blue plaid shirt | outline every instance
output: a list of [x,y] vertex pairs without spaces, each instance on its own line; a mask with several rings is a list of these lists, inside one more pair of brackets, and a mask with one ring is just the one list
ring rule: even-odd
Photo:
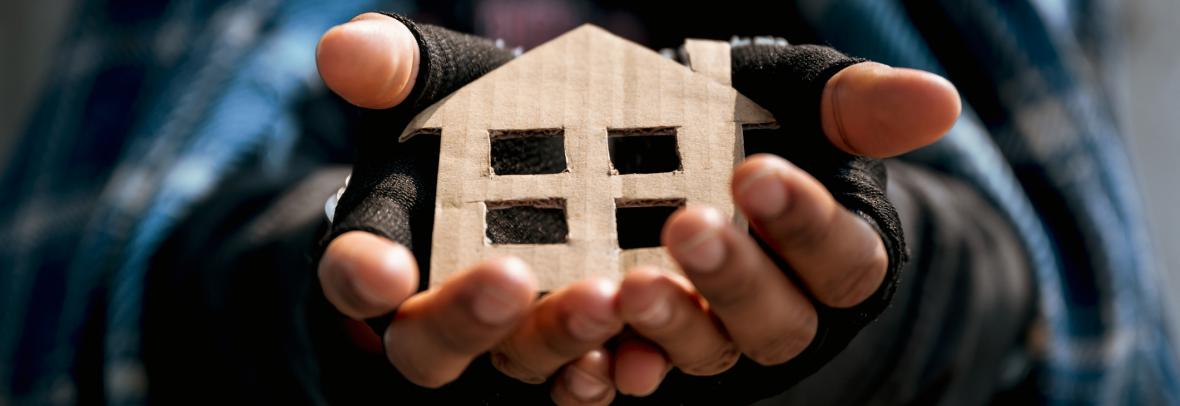
[[[315,70],[314,45],[325,30],[377,5],[366,0],[314,1],[223,0],[126,3],[92,1],[81,4],[74,30],[63,43],[41,105],[4,172],[5,198],[0,209],[3,240],[11,243],[0,249],[5,274],[0,276],[0,403],[72,403],[82,400],[104,400],[110,403],[140,403],[145,399],[147,382],[140,356],[143,282],[148,260],[167,233],[196,201],[209,194],[225,175],[251,159],[280,170],[300,133],[299,120],[291,103],[309,92],[324,92]],[[78,391],[96,382],[80,382],[81,377],[100,379],[102,399],[88,399]]]

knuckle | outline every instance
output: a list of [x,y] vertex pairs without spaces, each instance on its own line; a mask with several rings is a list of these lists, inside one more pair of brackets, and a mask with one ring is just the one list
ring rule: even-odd
[[787,249],[804,251],[811,251],[829,238],[832,227],[829,227],[830,221],[823,217],[811,215],[800,210],[789,210],[779,221],[778,226],[772,229],[775,234],[773,238],[778,244],[780,254],[785,255]]
[[766,335],[757,339],[743,351],[748,357],[761,365],[767,366],[782,364],[794,358],[807,348],[815,337],[817,326],[817,317],[814,309],[808,308],[800,311],[786,323],[787,328],[783,329],[776,333]]
[[[492,353],[491,359],[496,368],[511,377],[526,383],[542,383],[560,367],[563,360],[571,359],[587,350],[586,345],[578,342],[569,335],[567,331],[555,329],[538,329],[526,334],[529,338],[517,337],[497,347]],[[560,324],[567,325],[568,312],[563,311],[558,314],[557,320]]]
[[740,357],[741,353],[732,343],[727,342],[717,346],[713,350],[704,352],[708,356],[696,358],[674,364],[687,374],[698,376],[709,376],[718,374],[727,370],[737,363]]
[[752,360],[761,365],[766,366],[778,365],[786,362],[798,355],[806,347],[806,343],[802,340],[792,335],[780,335],[771,337],[759,345],[745,351],[745,354]]
[[832,237],[833,225],[839,218],[838,204],[830,196],[822,186],[815,186],[823,191],[814,190],[803,179],[794,179],[793,189],[796,193],[797,198],[790,200],[786,209],[776,218],[769,220],[766,225],[773,241],[778,243],[780,250],[787,247],[807,250],[818,245]]
[[561,355],[575,351],[575,332],[575,320],[578,316],[574,315],[579,311],[567,302],[559,305],[555,305],[555,311],[554,324],[538,330],[541,346],[544,351],[549,354]]
[[540,342],[542,347],[543,353],[560,358],[571,358],[579,353],[587,345],[574,338],[570,325],[568,321],[568,317],[563,317],[562,321],[561,334],[554,331],[548,331],[540,333]]
[[389,360],[399,372],[405,378],[416,385],[431,388],[438,388],[450,382],[456,377],[446,373],[441,369],[426,365],[411,358],[403,352],[389,348],[388,355]]
[[637,291],[636,296],[642,296],[648,299],[646,306],[632,305],[631,297],[623,296],[620,302],[620,308],[624,309],[621,316],[623,321],[650,338],[658,340],[672,335],[682,330],[689,321],[684,308],[688,302],[677,296],[675,283],[666,278],[661,278],[661,284],[652,286],[650,290]]
[[701,286],[702,293],[712,308],[720,309],[739,307],[741,304],[753,299],[757,294],[760,287],[758,278],[750,277],[749,273],[734,273],[735,276],[728,277],[721,280],[712,288],[705,290],[706,286]]
[[509,352],[503,350],[492,352],[489,356],[494,367],[502,373],[510,377],[526,383],[535,384],[543,383],[547,376],[544,374],[537,373],[516,360],[519,357],[515,357]]
[[468,330],[451,325],[443,320],[437,320],[433,325],[431,331],[432,337],[440,348],[448,353],[457,354],[467,354],[473,352],[472,348],[476,339],[468,335]]
[[827,292],[825,303],[836,308],[847,308],[858,304],[869,298],[880,286],[888,265],[888,258],[883,249],[875,249],[868,253],[862,258],[854,261],[850,269],[845,276],[834,280]]

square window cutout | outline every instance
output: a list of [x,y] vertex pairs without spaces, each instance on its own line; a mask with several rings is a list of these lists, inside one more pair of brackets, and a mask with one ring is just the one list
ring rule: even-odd
[[763,153],[775,154],[780,156],[790,151],[790,147],[793,143],[797,143],[796,139],[788,136],[776,125],[757,124],[751,125],[747,124],[742,126],[744,148],[746,157],[756,154]]
[[547,199],[543,200],[486,202],[485,235],[492,244],[562,244],[566,242],[569,234],[564,199]]
[[611,162],[614,169],[620,174],[637,174],[671,172],[681,169],[681,163],[678,147],[675,127],[653,127],[649,128],[614,129],[608,130],[608,145]]
[[505,130],[493,130],[489,132],[490,138],[491,166],[494,174],[503,175],[554,174],[564,172],[567,168],[563,128],[551,129]]
[[630,201],[622,200],[616,201],[616,227],[618,242],[621,249],[647,248],[660,246],[660,237],[663,227],[667,220],[674,212],[685,204],[685,199],[668,199],[666,200],[634,200]]

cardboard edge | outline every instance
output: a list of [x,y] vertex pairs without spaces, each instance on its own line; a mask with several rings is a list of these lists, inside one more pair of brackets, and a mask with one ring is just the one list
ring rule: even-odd
[[685,40],[684,47],[688,57],[687,65],[695,72],[708,77],[714,81],[726,86],[732,86],[731,61],[731,48],[729,43],[721,41],[689,38]]
[[771,127],[777,127],[778,123],[773,114],[752,100],[735,90],[736,95],[735,99],[734,118],[735,122],[744,125],[749,125]]
[[398,137],[398,141],[402,143],[406,142],[415,136],[423,133],[425,129],[437,128],[441,127],[440,122],[444,121],[445,111],[441,111],[448,101],[456,94],[454,93],[445,97],[434,104],[428,107],[414,117],[406,126]]

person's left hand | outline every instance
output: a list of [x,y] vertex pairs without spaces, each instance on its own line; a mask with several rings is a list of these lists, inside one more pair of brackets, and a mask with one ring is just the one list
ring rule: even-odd
[[[890,260],[878,231],[860,216],[843,207],[814,176],[778,156],[763,154],[751,157],[736,169],[730,185],[734,202],[772,253],[768,254],[745,229],[738,229],[720,210],[692,205],[675,213],[666,223],[661,240],[685,275],[638,267],[627,274],[620,289],[621,315],[637,334],[624,338],[615,352],[615,383],[621,393],[642,396],[654,392],[673,365],[688,375],[716,375],[732,367],[742,354],[763,366],[783,364],[800,354],[816,337],[818,318],[814,301],[833,309],[848,309],[862,303],[881,288]],[[847,154],[880,158],[903,153],[936,141],[957,119],[960,108],[958,93],[947,80],[929,73],[864,62],[843,69],[829,80],[821,97],[820,126],[831,144]],[[769,256],[778,255],[798,278],[792,281]]]

